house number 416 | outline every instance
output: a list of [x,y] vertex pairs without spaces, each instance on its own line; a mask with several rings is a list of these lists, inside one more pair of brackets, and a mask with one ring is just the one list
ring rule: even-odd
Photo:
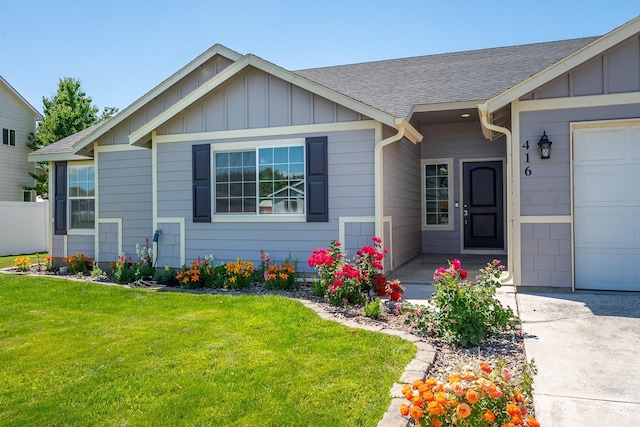
[[[522,146],[522,148],[526,150],[524,154],[525,160],[526,164],[530,163],[529,157],[529,153],[528,151],[530,147],[529,146],[529,141],[527,140]],[[524,172],[525,176],[529,176],[532,175],[532,171],[531,166],[527,165],[524,170]]]

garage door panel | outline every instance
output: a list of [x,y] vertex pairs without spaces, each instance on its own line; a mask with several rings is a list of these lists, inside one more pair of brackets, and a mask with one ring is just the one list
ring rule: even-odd
[[582,256],[576,260],[576,282],[581,289],[608,290],[606,289],[625,290],[640,290],[640,284],[638,280],[640,276],[640,253],[630,254],[626,251],[614,250],[589,250],[583,252]]
[[576,288],[607,290],[629,290],[640,291],[640,126],[617,126],[606,129],[581,129],[574,133],[573,149],[574,229],[575,279]]

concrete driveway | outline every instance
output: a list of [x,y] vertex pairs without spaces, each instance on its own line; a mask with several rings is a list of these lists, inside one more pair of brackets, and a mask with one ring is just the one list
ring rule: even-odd
[[543,427],[565,427],[640,426],[640,293],[584,293],[530,292],[520,288],[516,296],[519,313],[526,336],[525,343],[527,358],[535,360],[538,370],[534,385],[534,403],[537,417]]

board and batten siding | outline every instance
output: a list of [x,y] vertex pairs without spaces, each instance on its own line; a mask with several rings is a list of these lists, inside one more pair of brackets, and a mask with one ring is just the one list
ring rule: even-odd
[[[24,186],[33,186],[34,180],[29,176],[28,172],[35,172],[35,164],[27,160],[27,155],[32,152],[27,146],[29,133],[35,132],[35,120],[32,112],[28,110],[19,100],[2,85],[0,85],[0,201],[7,201],[20,202],[24,201]],[[2,129],[8,129],[15,130],[15,146],[2,144]]]
[[117,125],[109,132],[97,140],[99,145],[129,144],[129,135],[192,92],[218,74],[233,62],[229,59],[220,55],[214,55],[214,56],[159,95],[140,108],[121,123]]
[[[394,269],[406,263],[421,253],[421,235],[420,218],[421,214],[420,187],[420,146],[404,138],[399,141],[391,144],[383,148],[383,204],[384,208],[383,217],[391,216],[392,249],[390,253],[393,258],[390,263]],[[390,244],[385,239],[385,245]],[[385,138],[393,134],[389,133]]]
[[[429,230],[422,231],[422,253],[455,254],[460,253],[461,247],[461,239],[460,220],[462,205],[462,200],[460,176],[460,159],[469,160],[491,158],[506,158],[506,149],[504,136],[492,141],[486,140],[483,136],[478,122],[429,125],[421,126],[420,131],[424,138],[421,144],[421,158],[425,160],[453,158],[453,171],[450,177],[450,183],[454,190],[453,200],[459,202],[459,208],[454,208],[453,212],[454,230]],[[424,203],[424,197],[420,194],[420,203]],[[422,171],[420,171],[420,179],[422,179]],[[422,217],[419,222],[422,224]]]
[[[320,135],[289,135],[275,139],[294,138],[298,141],[310,136],[328,136],[329,188],[329,222],[301,222],[297,216],[293,222],[275,222],[263,221],[257,216],[255,221],[244,222],[224,221],[214,213],[214,221],[210,223],[193,223],[192,218],[192,165],[191,148],[194,143],[187,142],[163,143],[157,145],[158,207],[158,226],[161,230],[160,239],[158,266],[166,263],[172,267],[180,267],[172,264],[176,262],[175,250],[178,240],[174,233],[170,239],[172,250],[162,248],[170,233],[180,232],[175,224],[163,229],[163,224],[171,225],[165,218],[185,218],[185,255],[187,263],[196,258],[213,254],[217,263],[225,261],[235,261],[237,257],[259,263],[259,250],[264,249],[275,262],[282,262],[289,256],[299,260],[299,269],[308,269],[306,261],[312,250],[318,247],[327,247],[331,241],[339,239],[339,216],[374,216],[373,183],[374,179],[373,152],[375,136],[373,130],[327,132]],[[225,141],[210,141],[213,151],[224,149]],[[268,139],[253,138],[257,146],[268,145]],[[198,144],[207,143],[199,140]]]
[[275,127],[354,121],[364,119],[361,115],[262,71],[250,67],[180,113],[156,130],[157,135],[166,135]]
[[[153,236],[152,185],[151,150],[145,149],[111,152],[99,152],[98,157],[98,181],[99,199],[97,209],[99,213],[99,218],[112,219],[118,218],[122,220],[123,252],[136,259],[136,244],[145,245],[145,239],[151,240]],[[112,238],[105,240],[100,240],[100,253],[109,256],[113,255]],[[100,256],[100,262],[107,262],[116,261],[112,258],[104,259]],[[102,230],[112,229],[107,223]]]

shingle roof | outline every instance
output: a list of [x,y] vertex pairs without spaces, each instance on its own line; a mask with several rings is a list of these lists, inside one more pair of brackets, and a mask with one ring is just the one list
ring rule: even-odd
[[37,150],[34,154],[41,155],[54,154],[71,153],[73,152],[72,147],[75,143],[91,133],[105,122],[104,121],[93,125],[83,130],[59,140],[54,143],[48,145]]
[[492,98],[562,59],[599,37],[591,37],[550,42],[431,55],[295,71],[300,75],[378,109],[398,117],[408,118],[414,105],[483,100]]

